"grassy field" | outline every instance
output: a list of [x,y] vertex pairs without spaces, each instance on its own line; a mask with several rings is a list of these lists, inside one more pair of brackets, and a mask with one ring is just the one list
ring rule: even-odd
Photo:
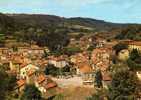
[[86,100],[87,97],[91,95],[95,92],[94,88],[90,88],[80,87],[76,87],[70,86],[69,88],[65,88],[63,93],[62,93],[64,97],[64,100]]

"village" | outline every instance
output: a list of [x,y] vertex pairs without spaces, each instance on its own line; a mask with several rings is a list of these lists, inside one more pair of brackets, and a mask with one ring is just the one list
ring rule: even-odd
[[141,0],[0,0],[0,100],[141,100],[141,12]]
[[[97,37],[93,39],[93,37],[86,37],[84,36],[78,41],[73,38],[70,39],[70,45],[79,45],[82,50],[82,52],[76,53],[70,56],[63,54],[65,55],[54,56],[56,55],[50,55],[46,56],[45,53],[49,53],[51,51],[46,47],[40,47],[37,45],[33,45],[22,47],[19,46],[15,48],[11,48],[7,47],[0,48],[0,65],[5,67],[6,72],[10,75],[15,75],[17,80],[16,84],[15,91],[19,96],[23,91],[26,84],[35,84],[35,85],[41,92],[43,97],[47,99],[48,99],[57,95],[58,94],[63,93],[63,89],[66,88],[70,88],[71,86],[76,87],[82,87],[91,88],[96,90],[96,89],[100,88],[96,78],[97,74],[97,72],[101,72],[102,84],[103,89],[108,89],[108,85],[109,85],[112,79],[111,72],[109,71],[111,67],[113,64],[113,58],[116,54],[115,50],[113,48],[116,44],[121,43],[128,45],[128,49],[123,49],[119,52],[117,56],[119,60],[124,60],[128,59],[129,55],[129,53],[132,49],[136,49],[141,50],[141,42],[137,41],[125,40],[118,40],[120,41],[114,40],[108,41],[102,38],[98,37]],[[141,71],[139,70],[135,72],[137,76],[141,83]],[[92,44],[96,48],[92,48],[91,52],[87,50]]]

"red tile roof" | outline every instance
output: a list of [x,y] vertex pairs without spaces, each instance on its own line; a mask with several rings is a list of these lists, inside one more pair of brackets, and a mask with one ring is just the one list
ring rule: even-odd
[[85,64],[80,64],[78,67],[78,68],[80,71],[80,72],[84,73],[88,73],[93,71],[91,66],[89,64],[83,63]]
[[30,69],[27,73],[28,77],[29,76],[33,75],[36,71],[35,69]]
[[46,80],[46,79],[45,75],[41,75],[43,74],[39,75],[37,78],[37,81],[39,84]]
[[21,87],[21,86],[25,85],[25,80],[21,79],[17,81],[17,87]]
[[23,68],[27,66],[29,64],[27,63],[22,63],[20,67],[21,68]]
[[46,86],[46,89],[49,89],[57,86],[58,85],[54,82],[50,82],[52,83],[48,83]]

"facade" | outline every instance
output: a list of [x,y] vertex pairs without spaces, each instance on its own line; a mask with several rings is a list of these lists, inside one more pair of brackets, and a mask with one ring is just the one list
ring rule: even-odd
[[28,78],[28,72],[32,70],[33,71],[38,71],[40,69],[36,66],[31,64],[27,64],[29,65],[26,65],[20,69],[20,78],[25,79],[27,76]]
[[52,64],[56,67],[58,68],[62,68],[66,66],[67,64],[68,66],[68,63],[64,57],[49,57],[48,60],[48,64]]
[[91,58],[93,65],[93,69],[97,70],[95,71],[100,70],[101,71],[102,77],[102,83],[103,87],[107,89],[108,88],[108,84],[109,84],[111,80],[110,73],[108,71],[109,67],[111,63],[111,59],[110,58],[112,50],[107,48],[96,48],[98,49],[94,49],[94,51],[92,53],[92,60]]
[[110,59],[110,55],[112,51],[110,50],[112,49],[104,48],[98,48],[93,50],[91,58],[93,66],[93,69],[100,69],[102,71],[106,70],[109,66],[111,62]]
[[26,80],[22,79],[21,79],[17,81],[17,85],[16,88],[15,88],[17,93],[22,92],[25,86],[26,82]]
[[123,43],[128,45],[129,50],[136,49],[140,50],[141,52],[141,42],[139,41],[127,40],[123,40],[125,41],[120,41]]
[[93,84],[94,80],[94,71],[90,65],[85,63],[78,65],[76,69],[76,71],[77,75],[81,76],[83,81],[84,86],[85,85],[89,84],[89,85]]

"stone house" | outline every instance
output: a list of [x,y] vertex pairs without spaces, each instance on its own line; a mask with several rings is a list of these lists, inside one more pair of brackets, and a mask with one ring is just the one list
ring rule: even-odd
[[61,57],[52,57],[54,56],[48,58],[48,64],[53,64],[54,66],[58,68],[62,68],[66,66],[67,64],[68,66],[68,63],[65,58],[60,56]]
[[18,85],[15,87],[15,89],[17,93],[22,92],[25,86],[26,82],[27,81],[23,79],[19,79],[21,80],[18,80],[16,84]]
[[76,73],[77,75],[82,77],[83,83],[84,85],[91,84],[89,85],[93,84],[94,80],[94,71],[90,65],[85,63],[82,63],[78,65],[76,69]]
[[31,71],[38,71],[39,69],[40,68],[36,66],[31,64],[26,64],[28,65],[21,66],[20,70],[20,74],[19,75],[21,79],[24,79],[28,77],[28,72]]
[[103,70],[106,69],[104,70],[108,69],[108,68],[111,63],[110,57],[111,55],[112,50],[107,48],[96,48],[98,49],[94,49],[92,53],[91,59],[93,66],[94,69],[99,69]]
[[141,51],[141,41],[137,41],[129,40],[124,40],[120,42],[123,43],[127,45],[128,45],[128,49],[130,50],[135,49],[137,49]]

